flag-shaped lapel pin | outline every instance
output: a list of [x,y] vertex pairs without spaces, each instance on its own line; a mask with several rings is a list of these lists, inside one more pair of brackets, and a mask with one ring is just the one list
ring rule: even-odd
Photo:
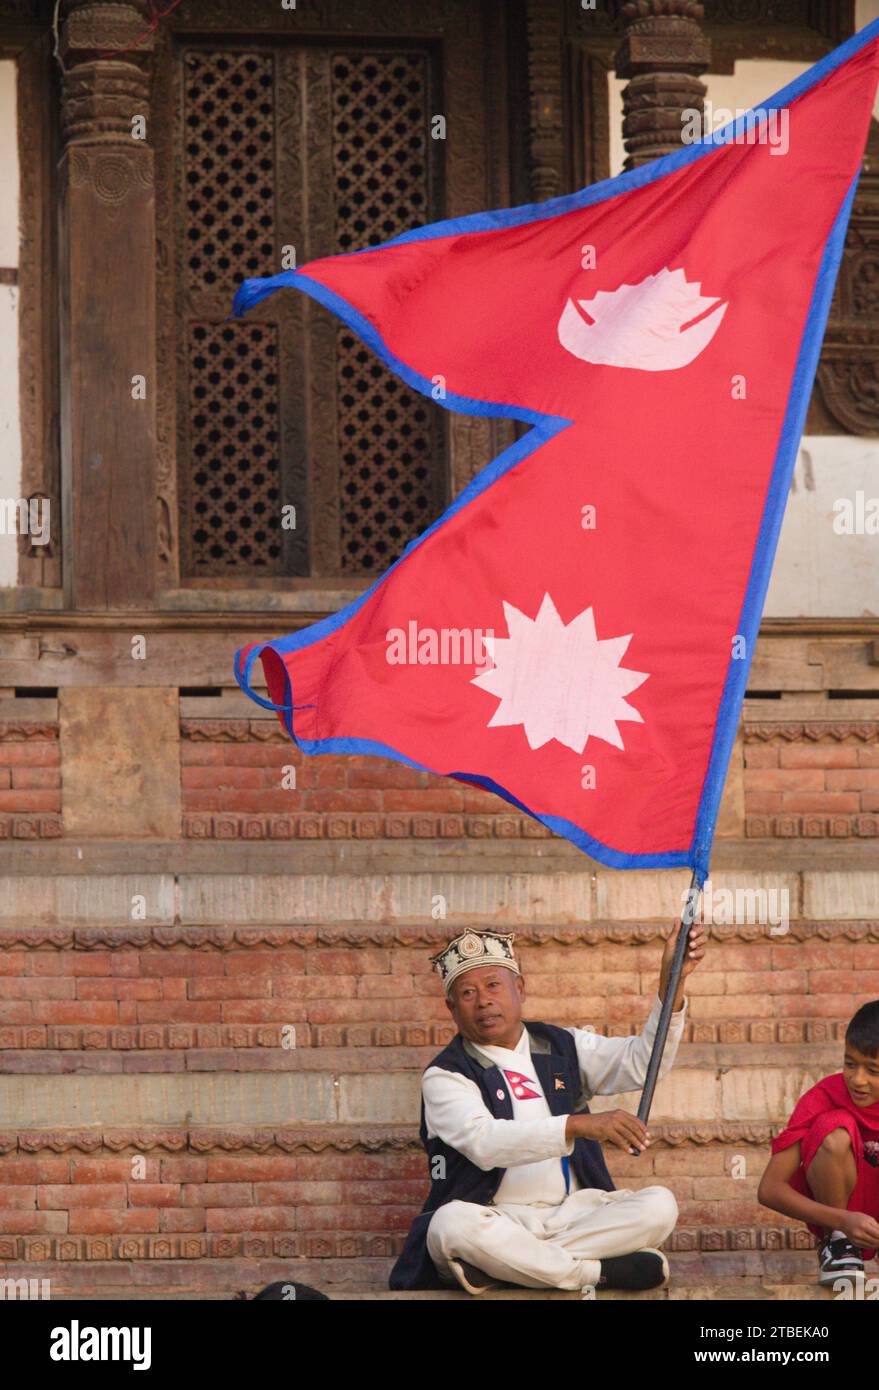
[[512,1093],[515,1098],[520,1100],[533,1099],[539,1099],[539,1093],[534,1088],[535,1083],[532,1079],[518,1072],[505,1070],[504,1074],[509,1084]]
[[[691,866],[700,881],[707,873],[711,842],[869,127],[879,68],[879,20],[724,132],[621,176],[546,203],[453,219],[408,232],[385,244],[240,285],[234,301],[236,315],[283,287],[299,289],[330,309],[409,385],[452,411],[524,421],[531,430],[492,461],[374,585],[340,612],[292,635],[247,646],[236,657],[236,677],[252,698],[274,710],[304,753],[371,753],[487,788],[613,868]],[[786,148],[765,139],[767,122],[785,117]],[[250,676],[261,658],[270,700],[253,691]]]

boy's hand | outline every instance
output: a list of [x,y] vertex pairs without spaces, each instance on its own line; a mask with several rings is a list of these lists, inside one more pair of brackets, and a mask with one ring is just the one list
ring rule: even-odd
[[838,1222],[838,1229],[843,1230],[853,1244],[858,1247],[879,1248],[879,1222],[867,1214],[860,1212],[845,1212]]
[[[686,979],[704,958],[707,941],[707,934],[703,925],[694,922],[690,929],[687,952],[682,970],[681,985],[674,1007],[675,1013],[683,1006],[683,985]],[[660,998],[664,1000],[672,965],[676,943],[681,927],[679,918],[666,942],[662,958],[659,987]]]

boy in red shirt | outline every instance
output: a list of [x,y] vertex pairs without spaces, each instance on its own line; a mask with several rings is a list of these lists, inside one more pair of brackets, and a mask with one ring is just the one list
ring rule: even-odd
[[819,1082],[799,1100],[784,1131],[771,1141],[772,1155],[758,1187],[758,1200],[770,1209],[805,1222],[812,1233],[819,1237],[819,1284],[831,1285],[840,1278],[864,1280],[864,1260],[872,1257],[879,1245],[879,1000],[861,1006],[846,1030],[843,1071]]

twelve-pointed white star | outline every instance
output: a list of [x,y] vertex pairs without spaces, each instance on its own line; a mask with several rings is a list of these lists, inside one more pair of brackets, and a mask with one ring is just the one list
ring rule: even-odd
[[534,620],[505,601],[503,605],[509,636],[485,640],[495,667],[474,678],[473,683],[501,700],[487,727],[523,725],[530,748],[537,749],[553,739],[581,754],[590,736],[599,738],[618,748],[625,748],[616,723],[624,721],[644,722],[640,713],[623,698],[648,679],[648,674],[622,668],[619,664],[633,635],[598,640],[591,606],[565,626],[547,593]]

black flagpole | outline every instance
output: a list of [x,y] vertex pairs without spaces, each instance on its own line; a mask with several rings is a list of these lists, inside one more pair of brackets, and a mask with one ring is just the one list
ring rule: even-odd
[[[672,965],[658,1024],[638,1112],[638,1118],[646,1125],[651,1107],[666,1042],[675,1000],[680,984],[688,946],[690,929],[695,918],[696,908],[701,890],[694,870],[681,918],[681,927],[677,940]],[[631,1149],[634,1156],[641,1150]]]

